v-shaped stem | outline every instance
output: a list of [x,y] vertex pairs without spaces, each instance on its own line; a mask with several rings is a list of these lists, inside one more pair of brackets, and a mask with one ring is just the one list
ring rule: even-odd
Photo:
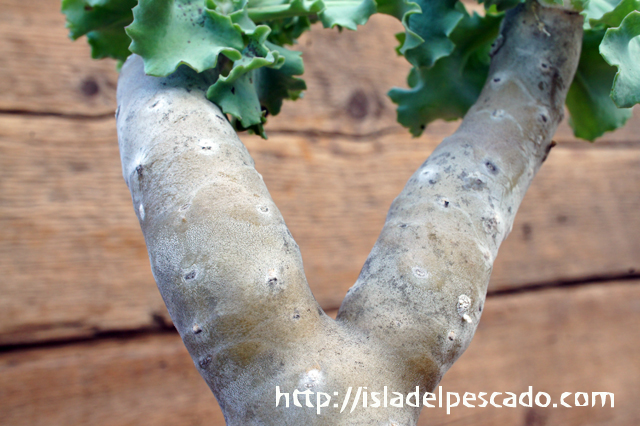
[[[469,112],[459,130],[443,142],[412,178],[393,204],[385,226],[354,287],[349,292],[335,321],[326,316],[311,294],[304,274],[300,252],[247,152],[223,114],[203,95],[211,82],[184,67],[166,79],[144,76],[142,59],[134,55],[124,64],[118,85],[117,127],[123,170],[145,238],[154,276],[174,323],[197,367],[217,398],[229,425],[305,425],[416,424],[420,406],[363,408],[364,392],[375,407],[374,392],[399,392],[405,395],[419,387],[418,404],[424,392],[433,390],[444,373],[468,345],[478,323],[493,261],[499,245],[508,233],[523,195],[551,146],[551,137],[562,117],[562,105],[577,65],[582,29],[580,16],[528,3],[509,12],[494,51],[489,79],[477,103]],[[283,394],[276,408],[276,386]],[[343,404],[351,386],[351,400]]]

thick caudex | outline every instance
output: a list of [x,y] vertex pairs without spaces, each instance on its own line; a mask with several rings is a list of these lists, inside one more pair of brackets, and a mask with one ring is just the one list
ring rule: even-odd
[[[117,126],[124,174],[146,240],[154,276],[174,322],[194,362],[219,401],[229,425],[314,425],[415,424],[421,408],[412,406],[367,408],[348,406],[340,413],[348,388],[366,387],[368,394],[387,390],[409,394],[418,386],[421,394],[434,389],[442,376],[467,347],[480,319],[489,278],[499,245],[507,235],[525,192],[552,145],[551,137],[562,118],[564,100],[578,62],[582,32],[582,17],[574,13],[543,7],[532,1],[509,11],[493,48],[490,74],[476,104],[469,111],[458,131],[446,139],[414,174],[391,207],[386,224],[355,285],[350,290],[335,321],[327,316],[317,304],[307,284],[299,251],[250,156],[226,118],[204,95],[212,82],[208,73],[198,74],[183,66],[167,78],[146,77],[142,59],[134,54],[124,64],[118,86]],[[331,396],[331,401],[318,412],[318,391]],[[276,409],[276,386],[289,395],[289,408],[283,396]],[[293,391],[308,392],[297,397],[302,406],[294,406]],[[305,401],[310,392],[311,408]]]

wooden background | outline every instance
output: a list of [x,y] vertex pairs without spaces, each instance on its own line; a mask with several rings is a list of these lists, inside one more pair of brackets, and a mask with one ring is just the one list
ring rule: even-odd
[[[200,378],[171,324],[152,277],[144,244],[120,170],[114,117],[117,74],[113,61],[92,61],[85,41],[69,41],[57,0],[0,0],[0,425],[224,425],[214,398]],[[482,321],[472,345],[441,383],[446,392],[543,391],[557,399],[562,392],[614,391],[615,408],[455,408],[450,416],[442,409],[423,409],[422,425],[639,425],[640,413],[640,114],[622,130],[606,135],[594,145],[574,139],[566,123],[554,138],[559,142],[533,184],[497,260]],[[394,33],[401,30],[399,22],[378,15],[357,33],[315,29],[301,40],[309,89],[303,100],[285,105],[281,115],[269,121],[269,141],[243,137],[301,249],[312,290],[326,311],[335,310],[358,273],[383,224],[387,208],[409,177],[442,138],[455,130],[457,123],[435,122],[419,140],[395,123],[395,110],[385,93],[391,86],[404,86],[408,63],[394,55]]]

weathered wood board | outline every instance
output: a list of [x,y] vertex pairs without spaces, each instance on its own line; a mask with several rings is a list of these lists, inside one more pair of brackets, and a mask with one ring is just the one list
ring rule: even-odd
[[[473,408],[457,407],[447,416],[445,408],[424,409],[420,425],[501,425],[628,426],[640,423],[640,406],[636,403],[640,390],[640,365],[637,360],[640,342],[636,337],[637,319],[640,312],[640,280],[606,284],[556,288],[518,294],[488,297],[479,329],[470,347],[440,383],[444,392],[514,392],[518,394],[532,386],[535,394],[540,391],[550,394],[553,402],[557,402],[562,392],[614,392],[616,407],[532,408]],[[108,339],[4,353],[0,353],[0,423],[15,426],[55,426],[59,425],[110,426],[153,424],[159,426],[224,425],[214,398],[198,374],[178,336],[173,332],[125,339]],[[574,394],[565,400],[574,405]]]
[[85,39],[74,43],[66,36],[68,32],[65,28],[65,17],[60,13],[61,3],[57,0],[0,0],[0,93],[0,111],[9,111],[58,114],[72,114],[86,116],[112,115],[115,110],[115,91],[117,76],[114,61],[91,61],[90,49]]
[[[295,49],[302,51],[305,63],[305,78],[308,88],[303,99],[296,102],[285,102],[281,115],[271,118],[267,128],[269,132],[281,131],[308,134],[345,134],[372,137],[397,129],[395,107],[386,94],[391,87],[407,87],[406,80],[410,67],[405,59],[397,56],[394,50],[397,44],[394,34],[404,29],[399,21],[387,15],[374,15],[370,21],[356,32],[321,29],[320,25],[303,35]],[[90,49],[84,37],[74,42],[68,38],[58,0],[0,0],[0,111],[7,111],[96,117],[112,115],[116,109],[115,90],[117,82],[116,61],[108,60],[95,61],[90,59]],[[635,120],[623,130],[607,136],[607,140],[635,140],[640,131],[640,120]],[[444,137],[455,130],[457,123],[434,123],[428,128],[430,134]],[[557,140],[572,140],[571,131],[565,123],[557,134]],[[473,1],[465,1],[469,10],[480,10],[481,6]]]
[[[0,283],[0,344],[13,344],[91,335],[95,332],[152,328],[169,321],[151,274],[145,247],[121,174],[113,119],[92,120],[0,114],[0,272],[4,278]],[[267,142],[254,138],[245,138],[258,166],[302,251],[306,269],[313,291],[325,309],[337,308],[360,269],[383,224],[387,208],[413,172],[440,140],[432,136],[414,140],[401,131],[366,142],[343,137],[304,137],[294,134],[281,134]],[[498,256],[491,286],[492,291],[528,285],[601,276],[622,276],[640,268],[640,143],[607,143],[597,145],[565,144],[555,149],[539,174],[523,204],[512,233]]]
[[[58,0],[0,0],[0,277],[0,346],[8,351],[0,353],[0,425],[223,425],[223,419],[214,399],[198,375],[177,335],[169,331],[170,321],[152,278],[143,241],[120,170],[113,116],[117,78],[114,61],[91,61],[87,42],[68,40]],[[606,135],[595,146],[574,139],[565,121],[554,138],[560,143],[534,181],[496,263],[484,316],[473,344],[442,382],[445,392],[523,392],[530,385],[557,398],[562,391],[610,391],[616,394],[616,408],[456,408],[448,417],[443,409],[423,411],[421,425],[640,425],[640,367],[638,360],[639,281],[611,282],[609,278],[640,275],[640,113],[636,115],[624,129]],[[442,139],[454,131],[458,123],[434,122],[421,139],[412,139],[395,121],[395,107],[385,94],[393,86],[405,87],[409,64],[394,53],[400,23],[388,16],[376,16],[356,33],[313,29],[296,48],[304,53],[308,90],[303,100],[284,103],[282,114],[268,121],[269,141],[243,137],[302,251],[309,280],[316,297],[326,309],[336,308],[358,273],[383,224],[387,209],[410,175]],[[558,287],[531,292],[533,286],[603,279],[595,285]],[[72,343],[95,335],[97,339]]]

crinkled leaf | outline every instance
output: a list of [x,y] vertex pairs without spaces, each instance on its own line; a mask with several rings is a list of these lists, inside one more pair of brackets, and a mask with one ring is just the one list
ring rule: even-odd
[[268,38],[269,41],[280,46],[287,44],[293,45],[302,34],[310,29],[311,25],[314,21],[309,17],[301,16],[270,21],[269,24],[272,30]]
[[398,104],[398,120],[403,126],[408,127],[414,136],[420,136],[427,124],[437,119],[453,120],[463,116],[478,98],[488,73],[490,60],[489,55],[491,44],[498,34],[502,15],[487,14],[484,18],[474,13],[472,17],[465,13],[462,19],[451,35],[451,39],[456,49],[449,55],[437,61],[433,67],[415,67],[411,70],[408,80],[411,89],[394,88],[388,93],[394,103]]
[[405,33],[396,34],[396,38],[400,41],[400,45],[397,50],[400,55],[399,50],[406,46],[406,49],[412,48],[424,43],[424,40],[417,34],[409,28],[409,18],[413,15],[422,13],[420,6],[417,3],[410,0],[378,0],[377,5],[378,12],[396,17],[397,19],[401,21],[405,28]]
[[606,9],[606,13],[601,13],[602,9],[598,9],[598,13],[588,17],[589,27],[594,28],[598,28],[602,27],[606,28],[619,26],[624,18],[630,13],[635,10],[640,10],[640,0],[615,0],[616,4],[604,3],[610,7]]
[[131,10],[137,4],[137,0],[63,0],[61,10],[66,16],[67,21],[66,26],[70,31],[69,36],[74,40],[90,32],[118,25],[123,28],[131,22],[133,18]]
[[242,58],[241,52],[244,47],[241,27],[233,23],[230,17],[206,7],[205,0],[140,0],[139,4],[133,9],[134,21],[127,29],[127,33],[133,41],[129,49],[144,59],[145,71],[148,75],[159,76],[166,76],[174,72],[179,65],[184,64],[199,72],[215,67],[220,53],[235,61]]
[[131,40],[125,32],[124,27],[117,25],[90,32],[86,35],[92,50],[91,51],[92,59],[100,59],[110,57],[123,62],[131,53],[128,48]]
[[214,10],[224,15],[230,15],[236,12],[245,8],[248,4],[250,0],[206,0],[205,4],[207,8]]
[[553,7],[559,5],[565,8],[569,7],[574,10],[580,12],[584,10],[587,5],[591,0],[569,0],[568,2],[565,0],[538,0],[541,4],[545,4]]
[[404,34],[397,36],[401,43],[398,50],[414,67],[432,67],[438,59],[448,56],[456,47],[449,37],[460,21],[466,14],[464,6],[456,0],[417,0],[416,3],[423,13],[417,13],[411,10],[406,17],[405,26],[407,30]]
[[242,52],[242,57],[238,60],[234,61],[233,66],[228,75],[219,77],[217,81],[208,89],[207,97],[221,108],[224,113],[229,114],[237,119],[243,128],[249,128],[253,126],[260,126],[266,120],[261,108],[256,88],[256,84],[253,71],[261,67],[268,66],[278,68],[284,66],[285,58],[276,50],[269,50],[265,44],[266,38],[270,30],[267,26],[258,26],[250,38],[246,48]]
[[300,35],[308,26],[309,20],[305,17],[325,9],[322,0],[305,1],[295,0],[290,3],[274,3],[268,0],[233,0],[223,3],[219,0],[207,0],[217,11],[227,13],[234,23],[240,27],[248,42],[242,53],[242,59],[235,61],[229,73],[220,77],[216,83],[210,87],[207,94],[208,98],[220,106],[224,112],[232,116],[232,124],[239,130],[248,129],[264,136],[263,124],[267,112],[273,115],[279,113],[283,99],[297,99],[306,87],[304,81],[292,76],[302,74],[303,67],[299,52],[290,51],[267,41],[267,37],[273,35],[268,26],[260,25],[256,26],[253,21],[278,16],[277,22],[283,24],[287,22],[292,25],[286,28],[288,38],[298,30]]
[[222,15],[230,16],[229,17],[234,25],[244,34],[253,34],[257,26],[249,17],[246,7],[248,3],[248,0],[206,0],[205,4],[210,9]]
[[295,0],[288,2],[279,0],[275,2],[270,0],[249,0],[247,7],[248,15],[254,22],[262,22],[293,17],[307,16],[321,12],[325,7],[323,0]]
[[616,72],[615,68],[607,64],[599,53],[599,46],[604,34],[605,30],[588,30],[585,31],[579,64],[574,79],[567,95],[566,102],[570,115],[569,123],[572,127],[577,137],[592,141],[606,132],[622,127],[632,114],[631,109],[618,109],[610,97],[611,86]]
[[392,16],[403,22],[407,28],[407,26],[403,20],[408,18],[407,14],[421,13],[421,10],[417,3],[409,0],[377,0],[377,12],[380,13]]
[[619,69],[615,77],[611,94],[614,103],[620,108],[628,108],[640,102],[640,12],[634,11],[623,20],[619,28],[611,28],[607,30],[600,46],[600,53],[607,63]]
[[304,73],[304,67],[300,52],[292,51],[282,47],[267,43],[270,48],[279,52],[280,56],[285,59],[284,64],[278,69],[266,67],[261,68],[256,71],[258,97],[262,106],[272,115],[277,115],[280,111],[284,99],[296,100],[301,96],[301,92],[307,88],[304,80],[293,77]]
[[280,59],[277,67],[270,67],[274,69],[277,69],[290,76],[301,75],[304,73],[304,66],[301,52],[290,50],[284,47],[276,45],[267,41],[263,44],[272,52],[277,52]]
[[585,17],[584,24],[584,28],[589,30],[592,26],[591,23],[592,21],[596,22],[602,19],[603,15],[604,15],[614,10],[621,0],[589,0],[584,9],[581,13]]
[[[63,10],[68,17],[71,36],[75,38],[87,33],[94,58],[109,56],[123,60],[130,54],[129,48],[144,58],[146,74],[158,76],[167,76],[183,64],[199,72],[210,70],[216,80],[206,95],[228,115],[237,130],[250,130],[264,136],[265,112],[275,115],[279,112],[284,99],[297,99],[306,88],[304,81],[295,77],[303,72],[302,60],[299,52],[290,51],[276,44],[292,43],[302,34],[325,8],[324,0],[141,0],[137,7],[137,0],[63,0]],[[360,2],[344,3],[333,1],[333,12],[340,11],[340,17],[335,24],[347,27],[365,22],[369,15],[375,11],[375,2],[373,10],[362,7]],[[266,18],[276,31],[271,32],[270,28],[253,19]],[[276,43],[266,41],[269,35]],[[133,21],[125,33],[124,27]]]
[[219,78],[217,82],[208,89],[207,97],[222,108],[223,112],[233,116],[232,123],[237,130],[249,129],[255,133],[265,137],[263,126],[266,116],[265,111],[274,116],[279,113],[284,99],[296,100],[306,88],[304,81],[294,76],[303,74],[304,70],[300,52],[291,51],[285,48],[264,41],[265,34],[260,32],[262,27],[258,26],[258,36],[254,41],[254,47],[249,46],[243,53],[243,60],[235,62],[233,68],[227,76]]
[[109,57],[124,61],[130,54],[128,47],[131,41],[123,28],[131,23],[133,19],[132,8],[137,4],[137,0],[62,0],[62,11],[67,17],[66,25],[70,32],[70,38],[76,39],[85,34],[91,47],[92,58],[97,59]]
[[479,0],[479,3],[484,3],[485,9],[489,9],[493,6],[495,6],[495,10],[500,11],[505,11],[512,8],[525,1],[526,0]]
[[[297,1],[281,4],[283,1],[277,0],[282,8],[286,7],[284,16],[281,16],[276,19],[269,19],[268,22],[262,20],[255,17],[256,22],[264,23],[270,26],[271,30],[268,40],[273,43],[281,46],[285,44],[294,44],[299,37],[306,31],[310,29],[312,23],[318,22],[317,13],[323,10],[325,6],[322,0],[318,0],[303,2]],[[248,4],[248,10],[255,15],[259,12],[265,14],[265,3],[271,0],[250,0]]]
[[570,0],[569,4],[570,3],[572,7],[575,11],[582,12],[588,5],[591,0]]
[[368,20],[370,16],[376,13],[376,2],[373,0],[324,0],[325,9],[319,15],[320,20],[325,28],[332,28],[336,26],[352,30],[356,30],[357,25],[364,25]]
[[261,109],[255,83],[254,70],[250,70],[245,72],[231,82],[222,81],[215,84],[215,91],[212,85],[207,94],[208,98],[222,109],[223,112],[232,116],[233,118],[231,122],[236,130],[240,131],[249,129],[265,138],[263,125],[266,120],[265,115]]

